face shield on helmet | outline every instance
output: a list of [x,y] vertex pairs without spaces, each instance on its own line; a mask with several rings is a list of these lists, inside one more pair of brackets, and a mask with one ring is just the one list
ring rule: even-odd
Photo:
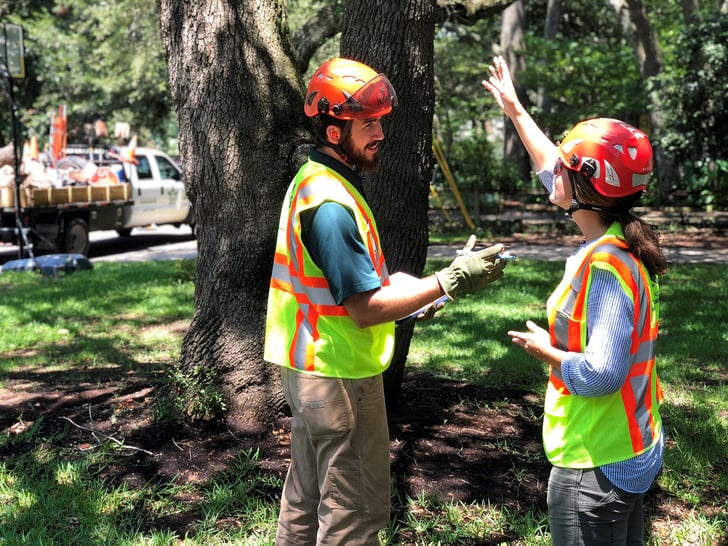
[[397,104],[397,98],[393,87],[384,74],[378,74],[368,66],[353,60],[338,58],[334,58],[323,64],[313,76],[306,93],[305,112],[309,118],[321,114],[344,120],[379,118],[389,113]]
[[389,113],[397,104],[396,94],[390,82],[384,74],[379,74],[369,81],[343,102],[332,105],[331,110],[332,115],[341,119],[368,119],[381,117]]

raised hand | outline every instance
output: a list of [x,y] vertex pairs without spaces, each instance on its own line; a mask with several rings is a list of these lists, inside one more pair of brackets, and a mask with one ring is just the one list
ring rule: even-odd
[[482,84],[494,97],[498,105],[504,112],[507,116],[512,117],[515,113],[518,106],[519,102],[509,69],[505,60],[500,55],[493,58],[493,64],[489,66],[490,76],[488,80],[483,80]]

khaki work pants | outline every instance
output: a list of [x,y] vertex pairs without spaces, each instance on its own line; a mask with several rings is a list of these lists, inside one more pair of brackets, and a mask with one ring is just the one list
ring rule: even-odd
[[391,504],[390,485],[389,439],[382,376],[354,380],[318,377],[283,367],[281,373],[283,391],[292,413],[291,434],[291,462],[283,489],[276,545],[379,545],[378,531],[388,525]]

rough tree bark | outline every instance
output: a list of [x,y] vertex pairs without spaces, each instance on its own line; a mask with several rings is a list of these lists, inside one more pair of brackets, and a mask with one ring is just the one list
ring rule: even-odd
[[241,1],[177,2],[173,0],[160,0],[160,21],[169,70],[170,88],[178,117],[180,132],[180,150],[188,192],[195,208],[198,246],[194,316],[184,339],[178,366],[185,379],[182,397],[191,406],[215,405],[209,391],[220,389],[228,404],[228,424],[235,429],[258,429],[274,421],[284,405],[277,368],[262,361],[266,301],[280,208],[285,190],[297,167],[296,152],[308,126],[302,111],[302,84],[295,68],[292,49],[288,41],[283,0],[265,2]]

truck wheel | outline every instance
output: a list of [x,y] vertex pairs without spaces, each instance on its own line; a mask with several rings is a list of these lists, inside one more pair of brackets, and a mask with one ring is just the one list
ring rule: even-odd
[[65,231],[62,240],[62,250],[67,253],[88,255],[90,244],[88,224],[82,218],[73,218],[66,225]]
[[121,237],[127,237],[131,236],[132,228],[123,228],[121,229],[117,229],[117,234]]

